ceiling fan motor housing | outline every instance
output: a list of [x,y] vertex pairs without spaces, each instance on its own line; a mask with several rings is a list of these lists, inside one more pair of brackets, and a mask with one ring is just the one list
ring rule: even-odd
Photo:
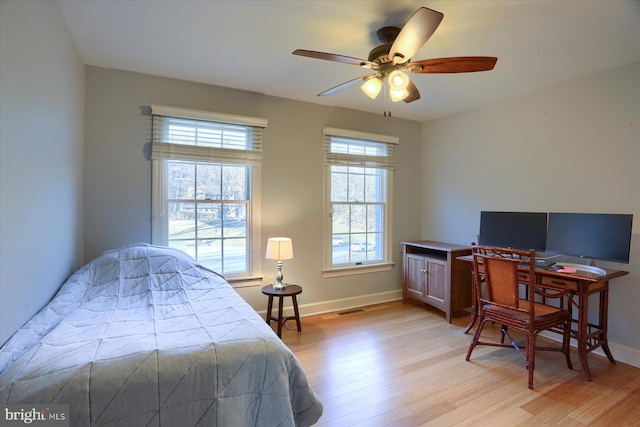
[[375,47],[371,50],[368,57],[368,61],[372,62],[376,62],[380,64],[390,62],[388,54],[396,38],[401,30],[400,28],[391,26],[379,28],[376,34],[381,43],[384,44]]

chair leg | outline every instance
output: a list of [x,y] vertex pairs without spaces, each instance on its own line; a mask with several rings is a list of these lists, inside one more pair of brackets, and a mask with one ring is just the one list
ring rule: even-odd
[[485,322],[484,315],[482,314],[481,313],[478,325],[473,337],[472,341],[469,347],[467,355],[465,359],[467,361],[469,361],[473,350],[476,347],[480,337],[482,329],[483,329]]
[[508,331],[508,327],[505,325],[501,325],[501,343],[504,344],[505,339],[505,335]]
[[526,351],[527,355],[528,379],[528,388],[533,389],[534,378],[535,358],[536,336],[535,334],[527,333],[527,347]]

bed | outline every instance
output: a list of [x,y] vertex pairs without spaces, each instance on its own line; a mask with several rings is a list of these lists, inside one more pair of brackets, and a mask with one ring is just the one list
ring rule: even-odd
[[133,426],[190,426],[194,425],[241,426],[307,426],[316,423],[322,413],[322,405],[313,391],[299,362],[265,322],[220,275],[205,268],[178,250],[144,244],[138,244],[106,252],[77,271],[65,282],[51,302],[12,336],[0,350],[0,403],[52,403],[69,404],[70,425]]

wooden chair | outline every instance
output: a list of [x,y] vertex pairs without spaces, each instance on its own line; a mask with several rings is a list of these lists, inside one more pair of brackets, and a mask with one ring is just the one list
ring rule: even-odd
[[[472,246],[473,262],[473,284],[476,288],[476,295],[480,321],[469,348],[466,358],[468,362],[476,345],[484,345],[504,347],[514,347],[520,354],[524,360],[528,369],[528,387],[532,390],[534,380],[535,350],[557,351],[564,352],[568,368],[572,369],[570,357],[570,343],[571,317],[569,311],[563,307],[572,307],[572,292],[547,288],[536,282],[535,267],[535,250],[526,251],[488,246]],[[545,329],[563,334],[562,347],[536,347],[536,336]],[[501,343],[480,341],[482,330],[487,320],[501,324]],[[526,336],[525,352],[509,333],[509,327],[522,332]],[[545,304],[550,299],[557,299],[559,307]],[[520,285],[524,285],[526,297],[520,298]],[[509,337],[511,344],[504,344],[505,335]],[[482,282],[486,288],[482,289]]]

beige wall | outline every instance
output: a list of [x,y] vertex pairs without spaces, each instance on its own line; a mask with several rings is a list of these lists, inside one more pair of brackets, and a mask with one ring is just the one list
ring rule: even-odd
[[4,342],[48,301],[68,275],[82,263],[82,150],[83,138],[84,68],[55,2],[1,1],[0,6],[0,288],[0,344]]
[[[148,147],[150,124],[149,117],[143,114],[146,105],[156,104],[267,118],[269,122],[264,138],[263,151],[261,208],[262,224],[262,249],[257,256],[262,260],[267,237],[285,234],[293,239],[295,259],[284,262],[285,279],[305,287],[300,301],[305,312],[326,310],[328,300],[333,308],[355,303],[352,299],[360,301],[363,296],[377,294],[398,298],[402,280],[401,240],[419,238],[421,231],[421,186],[419,175],[421,164],[421,123],[373,114],[294,101],[233,89],[96,67],[86,67],[85,220],[85,256],[88,261],[105,250],[140,241],[151,242],[151,162],[144,156]],[[321,275],[322,262],[323,186],[324,178],[322,129],[326,126],[399,136],[400,140],[394,183],[393,239],[395,267],[389,272],[325,279]],[[258,310],[266,310],[266,299],[257,286],[237,288],[241,295]],[[275,262],[263,259],[263,272],[266,278],[275,272]]]
[[555,212],[629,213],[634,215],[631,256],[630,264],[595,262],[599,266],[630,271],[629,275],[612,281],[609,307],[610,319],[609,339],[618,345],[618,355],[628,350],[636,365],[640,367],[640,312],[637,305],[640,300],[640,62],[628,66],[561,84],[535,93],[426,123],[423,128],[423,237],[468,244],[477,237],[481,210],[501,210]]

